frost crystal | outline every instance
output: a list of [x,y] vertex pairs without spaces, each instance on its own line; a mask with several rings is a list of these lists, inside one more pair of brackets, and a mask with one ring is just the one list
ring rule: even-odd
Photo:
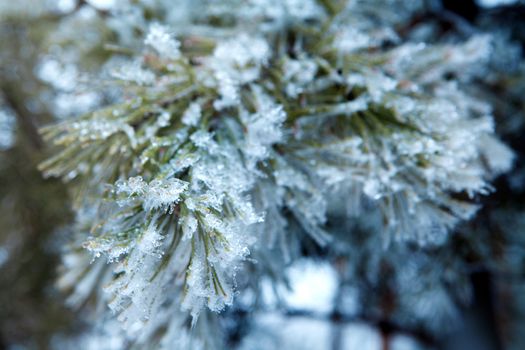
[[[214,59],[229,68],[237,68],[241,70],[239,73],[243,74],[242,70],[249,68],[248,65],[252,64],[256,66],[262,65],[266,63],[270,54],[270,50],[266,41],[262,38],[248,36],[244,34],[235,38],[219,43],[213,54]],[[254,79],[257,77],[251,75],[251,70],[246,70],[243,81],[249,81]]]
[[157,23],[150,24],[149,30],[145,39],[144,44],[152,47],[161,57],[169,59],[178,59],[180,56],[180,50],[179,52],[180,43],[172,37],[167,27]]
[[159,256],[158,257],[162,257],[162,253],[158,251],[160,246],[162,245],[162,241],[164,238],[153,224],[154,220],[146,229],[143,233],[138,244],[138,249],[147,254]]
[[148,85],[153,84],[155,80],[155,76],[153,72],[147,69],[143,68],[140,62],[136,61],[130,63],[126,63],[111,72],[111,74],[114,78],[119,79],[125,81],[132,82],[141,85]]
[[315,0],[250,0],[249,3],[250,9],[249,13],[255,15],[260,15],[262,14],[278,22],[284,21],[288,19],[301,20],[316,18],[318,18],[323,12],[322,8],[320,8]]
[[156,179],[147,184],[143,180],[141,177],[134,177],[125,182],[120,181],[116,185],[116,191],[117,195],[123,194],[129,196],[129,197],[134,196],[142,201],[144,209],[148,211],[159,209],[168,209],[172,211],[175,205],[179,202],[181,194],[188,189],[188,183],[175,178],[165,179]]
[[122,132],[126,135],[132,147],[136,147],[136,138],[134,129],[126,123],[119,121],[110,121],[99,118],[88,121],[80,121],[72,123],[68,128],[71,133],[75,133],[79,141],[98,140],[108,139],[112,135]]
[[149,210],[161,208],[171,207],[178,202],[180,198],[180,194],[184,192],[188,187],[188,183],[172,178],[174,179],[162,180],[153,180],[149,185],[149,187],[145,194],[144,205],[145,210]]
[[267,43],[264,39],[256,37],[250,37],[244,34],[238,37],[225,41],[219,43],[215,49],[210,63],[215,73],[215,77],[217,81],[221,99],[216,101],[214,105],[217,110],[236,105],[239,98],[238,93],[239,85],[248,83],[258,78],[261,67],[266,64],[270,53],[269,47]]
[[286,118],[286,114],[281,106],[275,104],[266,96],[259,95],[259,107],[257,113],[251,115],[245,116],[243,122],[245,123],[247,131],[246,136],[246,147],[244,151],[254,162],[264,159],[268,156],[268,150],[270,146],[281,141],[283,137],[282,128],[282,124]]
[[369,47],[371,43],[371,39],[369,35],[366,34],[355,28],[345,28],[339,32],[336,38],[336,44],[340,49],[341,51],[349,53],[360,49]]
[[317,72],[318,67],[315,61],[308,59],[301,59],[297,60],[293,59],[290,59],[285,62],[283,69],[284,69],[284,77],[287,82],[286,91],[289,96],[294,98],[298,96],[304,89],[308,85],[312,83]]
[[196,102],[193,102],[184,113],[181,120],[185,124],[189,126],[197,126],[200,120],[201,116],[202,113],[200,104]]

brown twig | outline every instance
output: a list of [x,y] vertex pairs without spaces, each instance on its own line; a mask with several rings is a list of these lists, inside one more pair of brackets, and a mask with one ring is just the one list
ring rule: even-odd
[[15,90],[11,83],[3,82],[0,88],[5,102],[10,109],[14,112],[20,127],[28,138],[32,146],[36,149],[41,149],[43,146],[43,142],[33,121],[33,114],[26,106],[23,99],[14,92]]

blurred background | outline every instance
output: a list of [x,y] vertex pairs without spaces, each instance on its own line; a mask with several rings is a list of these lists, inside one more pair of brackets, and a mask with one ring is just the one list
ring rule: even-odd
[[[230,345],[244,349],[488,349],[525,349],[525,77],[523,55],[525,44],[525,3],[515,0],[429,1],[429,5],[396,30],[407,35],[468,38],[474,30],[497,34],[513,44],[501,52],[500,62],[495,62],[494,74],[477,84],[475,93],[493,104],[499,136],[517,152],[517,160],[513,171],[497,180],[495,193],[483,199],[484,208],[472,222],[461,226],[445,246],[423,253],[413,269],[407,268],[402,276],[386,261],[376,269],[379,277],[372,280],[366,274],[368,256],[304,247],[304,258],[287,268],[288,286],[262,281],[265,309],[255,314],[248,308],[250,295],[241,295],[237,306],[226,311],[224,320]],[[37,131],[42,126],[81,114],[103,103],[111,91],[94,90],[81,83],[101,69],[112,54],[107,44],[114,41],[116,33],[109,10],[116,2],[109,0],[0,0],[0,349],[43,349],[68,348],[92,326],[82,313],[64,306],[64,294],[55,287],[60,268],[61,249],[67,243],[72,215],[68,194],[58,179],[43,179],[36,166],[51,153]],[[445,289],[411,283],[425,273],[434,274],[428,254],[450,262],[450,268],[462,270],[460,285],[469,290],[464,298],[454,285],[455,309],[448,306],[450,296]],[[451,313],[454,322],[442,323],[436,313]],[[354,245],[360,245],[359,228],[355,228]],[[400,289],[399,280],[407,280],[407,290]],[[411,297],[406,299],[399,297],[400,292]],[[347,266],[354,266],[351,274]]]

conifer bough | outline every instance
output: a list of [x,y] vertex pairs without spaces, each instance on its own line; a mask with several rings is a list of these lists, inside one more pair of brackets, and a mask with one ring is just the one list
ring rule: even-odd
[[[71,291],[70,303],[79,305],[93,296],[109,304],[126,330],[129,341],[136,344],[156,344],[167,348],[187,338],[187,315],[191,315],[196,326],[212,318],[206,308],[217,313],[235,301],[237,275],[247,273],[246,266],[257,260],[259,275],[271,275],[274,265],[262,257],[274,254],[282,267],[298,256],[291,246],[309,238],[319,246],[336,245],[338,239],[326,221],[334,212],[375,227],[386,249],[391,241],[409,241],[424,245],[442,244],[453,227],[477,212],[476,196],[491,192],[490,180],[511,168],[513,153],[495,137],[490,106],[470,95],[463,87],[485,71],[493,43],[487,34],[454,44],[426,44],[407,41],[392,29],[401,18],[395,15],[396,5],[379,11],[380,1],[253,0],[249,1],[195,2],[184,23],[147,23],[140,45],[115,51],[134,52],[123,64],[113,68],[109,82],[119,93],[111,103],[81,117],[43,128],[43,136],[58,147],[55,155],[40,165],[46,176],[59,176],[69,183],[76,199],[78,244],[66,254],[60,286]],[[84,256],[80,246],[91,252],[94,262]],[[98,295],[103,281],[105,293]]]

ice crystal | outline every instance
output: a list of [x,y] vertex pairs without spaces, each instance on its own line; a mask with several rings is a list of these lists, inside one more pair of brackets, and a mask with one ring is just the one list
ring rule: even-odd
[[305,87],[313,82],[318,69],[318,65],[311,59],[290,59],[286,60],[283,68],[284,72],[284,77],[287,82],[286,90],[287,94],[291,97],[296,97],[303,91]]
[[286,114],[281,106],[275,104],[266,96],[259,96],[259,107],[256,113],[244,117],[244,123],[247,129],[246,136],[246,145],[244,151],[254,162],[267,158],[269,147],[276,143],[281,142],[283,137],[282,124],[286,118]]
[[339,32],[336,38],[336,44],[342,52],[347,52],[349,53],[361,49],[366,48],[371,46],[372,41],[369,35],[366,34],[355,28],[345,28]]
[[237,37],[219,43],[215,49],[210,63],[215,72],[215,77],[218,83],[218,88],[221,96],[220,100],[215,101],[215,109],[220,109],[233,106],[238,102],[238,91],[239,85],[251,82],[258,78],[261,67],[266,64],[270,53],[268,44],[263,38],[255,37],[250,37],[244,34]]
[[99,120],[91,121],[79,121],[72,124],[71,123],[70,130],[76,132],[80,140],[91,140],[106,139],[119,132],[125,133],[132,145],[135,145],[135,134],[133,128],[127,124],[119,121],[109,121],[102,119]]
[[200,104],[196,102],[193,102],[184,113],[181,120],[185,124],[189,126],[197,126],[200,120],[202,112]]
[[117,195],[122,195],[130,197],[140,198],[145,211],[151,211],[157,209],[166,209],[173,210],[174,206],[179,202],[181,194],[188,189],[188,183],[175,178],[165,179],[156,179],[147,184],[143,180],[141,177],[132,177],[126,182],[118,182],[116,185],[116,191]]
[[140,62],[135,61],[124,64],[118,68],[114,69],[111,73],[114,78],[119,79],[125,81],[132,82],[141,85],[148,85],[152,84],[155,80],[155,76],[153,72],[149,70],[142,67]]
[[155,22],[154,24],[150,25],[148,32],[144,41],[144,44],[152,47],[161,57],[171,59],[176,59],[180,57],[180,50],[179,52],[180,43],[172,37],[168,29],[164,26]]
[[307,0],[303,1],[297,0],[287,0],[283,1],[273,0],[250,0],[249,3],[251,7],[249,12],[258,15],[263,14],[272,19],[278,22],[280,22],[290,18],[296,20],[305,20],[319,17],[323,12],[321,7],[313,0]]

